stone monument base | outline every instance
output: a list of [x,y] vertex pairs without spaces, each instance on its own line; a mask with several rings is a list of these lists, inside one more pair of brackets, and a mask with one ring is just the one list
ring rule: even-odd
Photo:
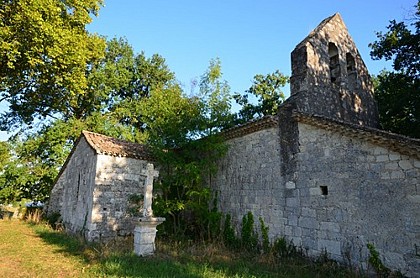
[[134,251],[136,255],[143,256],[153,255],[155,248],[155,240],[157,229],[155,228],[166,220],[162,217],[141,217],[136,225],[134,232]]

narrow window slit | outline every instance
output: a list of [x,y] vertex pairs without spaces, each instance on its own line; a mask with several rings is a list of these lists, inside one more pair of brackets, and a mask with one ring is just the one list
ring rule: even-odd
[[323,195],[324,196],[328,195],[328,187],[326,186],[320,186],[322,196]]

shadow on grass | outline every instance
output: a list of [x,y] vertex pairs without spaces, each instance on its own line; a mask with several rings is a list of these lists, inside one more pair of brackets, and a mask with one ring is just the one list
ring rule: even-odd
[[38,225],[32,225],[35,232],[42,240],[48,244],[57,246],[59,248],[57,252],[64,253],[69,255],[81,257],[87,262],[91,259],[85,254],[88,249],[93,247],[87,246],[84,241],[75,237],[72,237],[62,232],[58,231],[51,230],[47,227],[42,226]]
[[276,277],[272,275],[265,275],[259,271],[254,271],[250,265],[239,262],[233,265],[227,264],[212,264],[196,261],[192,258],[175,258],[164,254],[143,258],[137,256],[131,252],[121,253],[113,253],[105,254],[99,245],[88,244],[82,240],[53,230],[35,225],[34,229],[37,235],[45,242],[51,245],[59,246],[58,252],[77,257],[83,259],[87,266],[84,272],[88,275],[105,277],[109,276],[116,277],[185,277],[189,278],[208,277]]
[[269,264],[259,263],[255,255],[233,254],[226,250],[217,250],[218,253],[212,252],[208,253],[203,251],[199,246],[193,250],[184,247],[174,246],[167,244],[153,256],[147,257],[139,257],[129,251],[122,252],[120,248],[117,252],[100,245],[88,244],[83,240],[68,235],[62,232],[55,231],[43,226],[35,225],[34,230],[39,237],[47,243],[59,247],[57,252],[77,257],[85,262],[85,274],[89,277],[184,277],[188,278],[209,277],[323,277],[359,277],[361,276],[332,262],[316,263],[301,259],[287,259]]

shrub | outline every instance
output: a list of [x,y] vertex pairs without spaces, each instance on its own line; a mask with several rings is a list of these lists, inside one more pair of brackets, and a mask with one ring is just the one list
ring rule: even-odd
[[368,260],[370,264],[375,270],[380,277],[387,277],[389,276],[391,272],[390,269],[385,266],[382,262],[379,256],[379,252],[376,249],[372,243],[368,243],[367,245],[370,255]]
[[269,253],[271,248],[270,247],[269,237],[268,234],[269,230],[268,226],[266,226],[262,218],[263,217],[259,217],[261,233],[262,241],[262,251],[267,254],[268,253]]
[[255,231],[254,228],[254,220],[252,212],[248,212],[243,218],[242,220],[241,239],[242,246],[249,251],[254,251],[257,249],[258,241],[258,236]]
[[238,246],[238,239],[236,238],[234,228],[232,227],[231,220],[231,215],[229,214],[228,213],[225,217],[223,233],[223,237],[224,243],[227,247],[232,248],[237,248]]

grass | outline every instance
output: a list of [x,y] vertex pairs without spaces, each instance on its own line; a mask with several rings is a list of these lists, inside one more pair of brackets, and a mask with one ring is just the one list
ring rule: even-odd
[[114,242],[104,246],[88,244],[81,240],[51,229],[43,224],[31,225],[25,222],[16,220],[0,220],[0,277],[188,277],[286,277],[358,277],[356,274],[331,262],[315,263],[302,258],[287,258],[279,260],[271,255],[262,255],[245,252],[234,252],[216,244],[200,244],[172,242],[158,242],[156,255],[150,257],[142,258],[131,253],[132,247],[128,242]]
[[79,277],[84,265],[83,260],[69,253],[63,251],[59,246],[49,244],[40,238],[36,231],[23,222],[16,220],[0,220],[0,277]]

